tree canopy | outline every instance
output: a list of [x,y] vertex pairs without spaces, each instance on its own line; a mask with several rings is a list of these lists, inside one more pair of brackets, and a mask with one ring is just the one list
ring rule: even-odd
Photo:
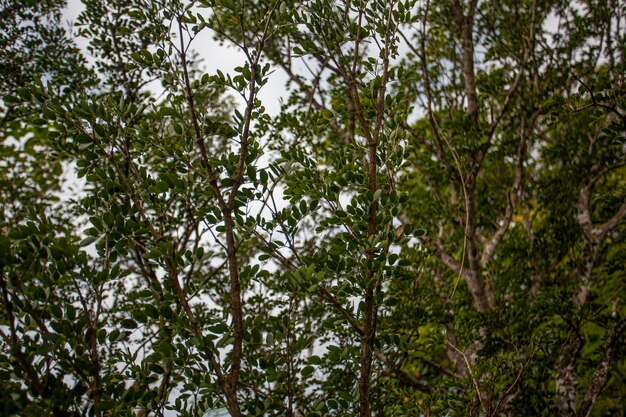
[[[62,23],[63,0],[0,2],[0,332],[0,414],[27,416],[263,416],[612,416],[626,413],[626,269],[626,3],[618,0],[252,0],[88,0],[72,29]],[[206,72],[203,50],[212,38],[239,54],[242,63],[232,71]],[[270,79],[287,78],[279,112],[268,112],[262,97]],[[76,47],[77,36],[88,46]]]

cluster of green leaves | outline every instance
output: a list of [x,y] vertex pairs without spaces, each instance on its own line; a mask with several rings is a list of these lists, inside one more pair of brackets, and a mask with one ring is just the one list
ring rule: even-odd
[[[1,3],[3,49],[0,61],[2,103],[0,197],[0,413],[8,415],[203,416],[223,410],[233,416],[456,415],[611,415],[623,410],[625,307],[624,303],[626,126],[623,33],[626,6],[618,2],[407,0],[261,0],[253,2],[148,0],[85,1],[75,29],[89,46],[81,53],[60,23],[63,1]],[[204,72],[198,51],[211,36],[237,50],[242,63],[232,71]],[[258,94],[277,71],[289,78],[280,113],[269,115]],[[79,192],[68,191],[69,181],[79,181]]]

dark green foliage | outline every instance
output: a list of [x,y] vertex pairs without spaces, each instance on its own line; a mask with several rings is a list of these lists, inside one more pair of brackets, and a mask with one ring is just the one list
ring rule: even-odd
[[[87,1],[74,29],[88,46],[81,52],[60,22],[63,1],[1,3],[0,106],[0,414],[28,416],[203,416],[220,410],[234,416],[589,416],[619,415],[624,412],[626,152],[623,30],[626,7],[623,2],[505,1],[279,1]],[[212,37],[240,52],[241,64],[232,72],[205,73],[200,53]],[[269,115],[259,94],[277,72],[288,78],[280,112]]]

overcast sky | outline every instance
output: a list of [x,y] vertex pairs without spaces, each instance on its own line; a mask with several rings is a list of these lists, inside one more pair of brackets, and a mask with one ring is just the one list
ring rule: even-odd
[[[216,74],[218,69],[225,73],[234,73],[234,68],[245,64],[245,58],[242,53],[234,48],[230,48],[225,46],[220,46],[218,42],[214,40],[209,30],[205,30],[194,40],[193,47],[200,55],[203,59],[202,65],[206,73],[211,75]],[[287,78],[283,71],[277,71],[270,75],[269,81],[261,90],[259,96],[269,114],[276,115],[280,109],[280,98],[285,96],[285,83]],[[74,23],[84,7],[81,0],[68,0],[68,4],[64,16],[64,20],[69,23]],[[86,55],[89,55],[85,48],[88,44],[85,40],[77,39],[77,43],[84,51]],[[243,101],[239,102],[243,105]]]
[[[216,74],[218,69],[225,73],[230,73],[234,75],[234,68],[245,64],[245,57],[234,48],[219,45],[212,37],[210,31],[206,30],[194,40],[193,46],[203,59],[202,65],[207,74]],[[285,83],[287,78],[283,71],[277,71],[270,76],[268,83],[261,90],[259,96],[265,106],[268,113],[275,116],[280,111],[280,98],[285,95]],[[73,166],[66,166],[66,180],[64,188],[60,196],[62,200],[68,198],[75,197],[75,193],[82,188],[84,182],[76,178]],[[69,25],[74,23],[84,8],[81,0],[68,0],[68,5],[64,14],[64,21]],[[206,417],[220,417],[228,415],[223,408],[207,412]],[[79,38],[75,40],[89,60],[89,54],[86,49],[87,41]],[[276,189],[276,199],[282,207],[282,199],[280,190]],[[95,255],[95,249],[93,245],[86,250]],[[175,416],[174,412],[166,410],[165,416]],[[243,102],[240,97],[233,95],[235,98],[239,98],[239,102],[243,107]],[[254,210],[255,203],[248,206]],[[255,204],[261,206],[260,201]],[[154,92],[158,94],[159,90]]]

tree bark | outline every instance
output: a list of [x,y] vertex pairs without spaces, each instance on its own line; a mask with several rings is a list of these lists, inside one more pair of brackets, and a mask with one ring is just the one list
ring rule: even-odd
[[475,3],[474,0],[470,0],[467,13],[465,14],[459,0],[453,0],[452,5],[454,10],[456,22],[461,37],[462,53],[462,68],[465,90],[467,101],[466,114],[474,124],[477,122],[478,112],[478,102],[475,74],[473,32],[473,24]]
[[579,336],[575,331],[570,331],[568,338],[562,346],[557,357],[556,373],[557,373],[555,381],[556,389],[557,417],[572,417],[576,415],[576,393],[578,384],[577,365],[577,360],[580,349],[582,345],[582,341]]
[[603,357],[601,361],[598,365],[594,373],[589,387],[588,388],[577,415],[579,417],[590,417],[597,400],[599,396],[609,379],[611,367],[615,361],[618,346],[620,341],[626,330],[626,318],[623,318],[615,324],[605,345]]

